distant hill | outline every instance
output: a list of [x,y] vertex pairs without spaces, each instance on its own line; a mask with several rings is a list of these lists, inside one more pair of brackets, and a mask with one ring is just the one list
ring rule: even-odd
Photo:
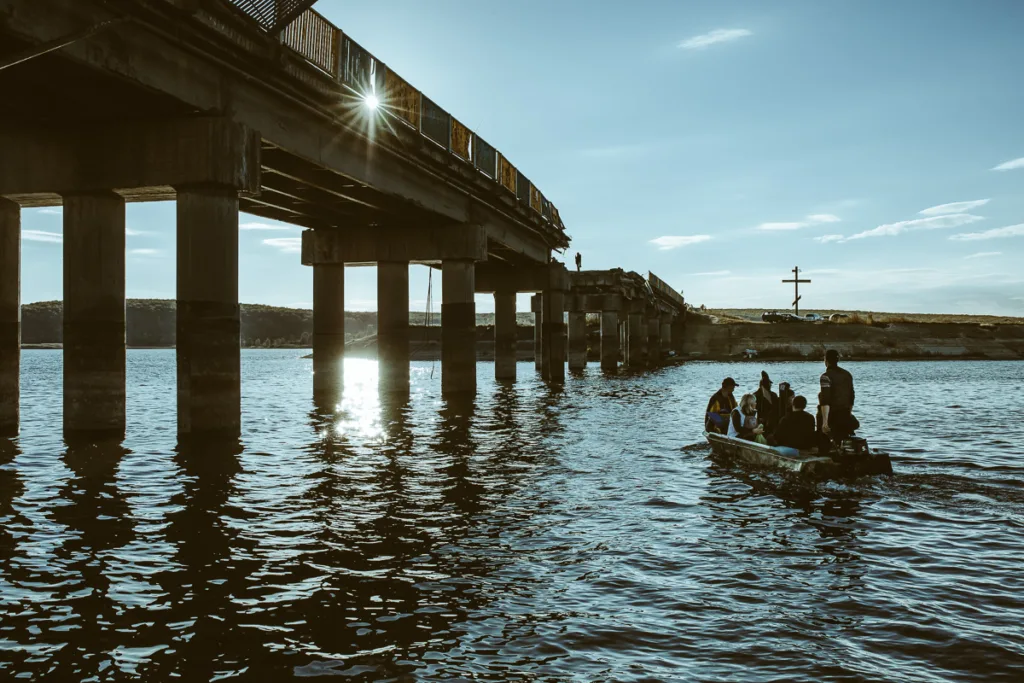
[[[242,347],[255,347],[310,346],[313,329],[313,310],[269,306],[257,304],[242,304],[240,312]],[[158,299],[127,299],[126,304],[126,340],[129,347],[169,347],[175,344],[175,301]],[[53,344],[62,342],[62,301],[47,301],[22,305],[22,343],[27,344]],[[377,312],[347,312],[345,316],[346,339],[351,341],[374,335],[377,328]],[[414,325],[424,325],[426,321],[423,312],[411,312],[409,321]],[[533,313],[519,313],[518,325],[533,326]],[[482,326],[493,325],[494,314],[479,314],[476,323]],[[431,324],[440,325],[440,314],[433,314]]]

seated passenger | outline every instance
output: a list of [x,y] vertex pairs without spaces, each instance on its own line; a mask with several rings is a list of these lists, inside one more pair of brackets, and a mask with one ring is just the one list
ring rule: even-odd
[[775,433],[775,441],[777,445],[804,450],[809,450],[816,445],[816,432],[815,418],[805,411],[807,400],[802,396],[796,396],[793,400],[793,411],[782,419]]
[[793,403],[795,395],[788,382],[780,382],[779,387],[779,397],[781,406],[780,421],[783,419],[793,411]]
[[766,434],[772,434],[775,430],[781,416],[781,406],[779,396],[771,390],[772,382],[767,372],[762,371],[759,387],[755,394],[758,423],[764,426]]
[[733,378],[728,377],[723,380],[721,389],[714,394],[709,401],[706,411],[705,431],[724,434],[728,431],[729,416],[737,404],[733,394],[736,383]]
[[737,438],[767,444],[767,440],[764,436],[764,426],[758,423],[756,408],[756,400],[753,394],[745,394],[741,399],[737,408],[732,411],[728,427],[728,437]]

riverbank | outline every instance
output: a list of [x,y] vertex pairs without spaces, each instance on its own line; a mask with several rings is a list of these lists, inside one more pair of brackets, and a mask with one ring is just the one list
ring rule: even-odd
[[1024,360],[1024,325],[1016,324],[910,322],[862,324],[811,323],[771,324],[748,322],[715,323],[698,315],[689,319],[681,350],[681,358],[688,359],[724,360],[741,358],[753,351],[757,358],[776,360],[821,359],[826,348],[835,348],[848,360],[925,359],[964,360]]

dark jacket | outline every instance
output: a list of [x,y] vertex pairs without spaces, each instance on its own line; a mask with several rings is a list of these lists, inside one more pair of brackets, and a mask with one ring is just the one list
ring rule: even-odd
[[807,450],[814,447],[817,441],[814,416],[802,410],[794,410],[781,420],[774,434],[774,438],[777,445],[790,447],[802,450]]
[[820,377],[820,388],[819,401],[820,405],[848,411],[853,409],[855,398],[854,385],[852,375],[846,370],[836,365],[827,369]]
[[727,394],[721,389],[710,398],[706,411],[706,416],[705,427],[708,432],[717,431],[723,433],[727,433],[727,426],[729,417],[732,411],[736,408],[737,404],[735,397]]
[[760,387],[755,395],[757,408],[758,422],[765,426],[765,432],[769,434],[773,433],[778,426],[782,408],[779,396],[774,392],[769,391],[771,398],[770,402],[764,395]]

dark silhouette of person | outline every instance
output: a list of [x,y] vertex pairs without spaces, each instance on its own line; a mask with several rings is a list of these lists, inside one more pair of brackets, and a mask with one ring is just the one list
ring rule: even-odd
[[575,262],[578,273],[581,269],[582,261],[582,257],[580,253],[578,251],[575,255]]

